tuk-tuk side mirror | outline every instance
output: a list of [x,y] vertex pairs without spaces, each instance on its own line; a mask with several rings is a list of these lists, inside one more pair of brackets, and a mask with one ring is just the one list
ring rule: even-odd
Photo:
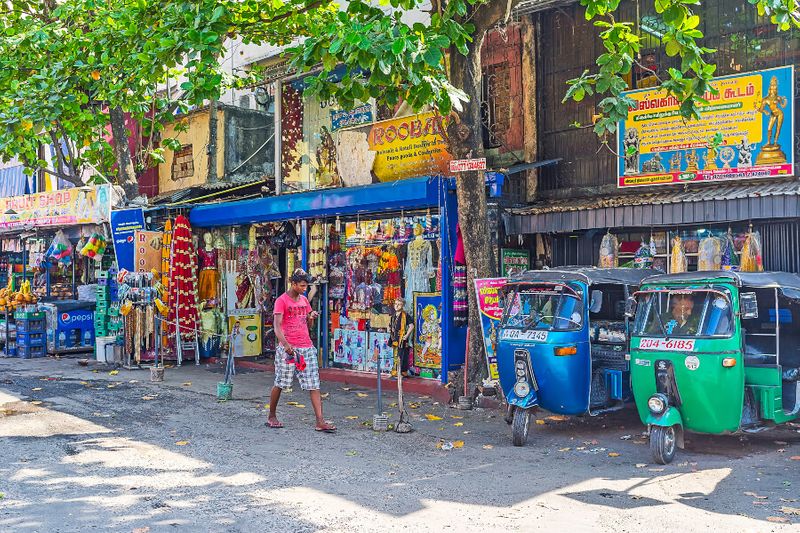
[[600,290],[592,290],[590,300],[590,307],[589,309],[591,313],[597,313],[601,311],[603,300],[603,292]]
[[631,296],[627,298],[625,308],[625,316],[628,318],[634,318],[637,306],[637,301],[635,297]]
[[756,294],[757,293],[752,292],[748,293],[741,293],[739,299],[741,319],[745,320],[750,319],[758,319],[758,306]]

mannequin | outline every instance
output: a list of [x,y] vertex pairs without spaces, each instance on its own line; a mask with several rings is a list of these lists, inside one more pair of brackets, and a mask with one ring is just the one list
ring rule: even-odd
[[199,269],[198,282],[198,296],[201,301],[217,299],[218,293],[218,289],[219,275],[217,267],[218,259],[218,251],[213,245],[213,237],[211,233],[207,232],[203,234],[203,246],[198,253],[198,265]]
[[405,307],[408,312],[412,312],[413,308],[413,298],[414,292],[430,292],[430,278],[436,273],[433,267],[432,254],[432,247],[431,243],[423,238],[423,227],[419,224],[414,225],[414,233],[415,237],[408,245],[408,250],[406,262],[404,269],[406,278]]
[[200,345],[201,357],[213,357],[219,354],[222,342],[222,338],[226,333],[226,329],[225,319],[221,312],[216,306],[216,302],[212,301],[204,301],[199,305],[200,326],[201,330],[200,339]]

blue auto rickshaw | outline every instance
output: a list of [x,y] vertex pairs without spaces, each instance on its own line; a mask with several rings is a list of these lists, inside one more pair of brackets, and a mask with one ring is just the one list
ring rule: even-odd
[[500,381],[508,406],[506,421],[511,424],[514,445],[523,446],[527,439],[532,409],[541,407],[552,413],[570,415],[595,415],[620,408],[632,399],[629,358],[629,323],[625,311],[626,301],[645,278],[661,272],[649,269],[577,267],[561,267],[554,270],[527,271],[510,279],[503,289],[505,304],[499,331],[497,354]]

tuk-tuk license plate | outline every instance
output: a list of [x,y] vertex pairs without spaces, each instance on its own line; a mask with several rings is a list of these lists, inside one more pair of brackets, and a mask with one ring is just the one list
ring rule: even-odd
[[548,337],[548,332],[539,330],[518,330],[506,329],[508,330],[503,330],[501,338],[504,340],[515,340],[530,341],[545,342]]
[[643,349],[661,351],[694,351],[695,347],[695,339],[677,339],[655,338],[640,338],[639,349]]

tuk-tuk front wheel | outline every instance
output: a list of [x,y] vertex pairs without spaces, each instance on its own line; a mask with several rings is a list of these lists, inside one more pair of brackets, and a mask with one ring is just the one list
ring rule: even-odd
[[659,464],[665,465],[670,463],[674,458],[676,451],[676,432],[674,426],[667,427],[653,426],[650,432],[650,448],[654,461]]
[[514,409],[512,425],[512,438],[514,446],[524,446],[527,440],[530,422],[530,410],[517,407]]
[[515,413],[516,408],[513,404],[508,404],[506,408],[506,412],[504,417],[504,421],[509,425],[511,425],[513,421],[514,411]]

